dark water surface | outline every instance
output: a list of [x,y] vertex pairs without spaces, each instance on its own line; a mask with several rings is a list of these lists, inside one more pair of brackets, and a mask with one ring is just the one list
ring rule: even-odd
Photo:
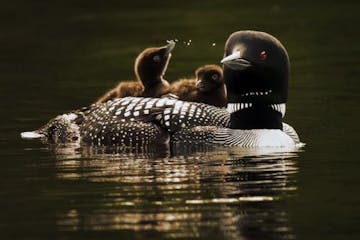
[[[1,239],[276,239],[360,239],[360,200],[359,155],[356,148],[359,143],[359,103],[360,39],[358,15],[360,7],[360,1],[155,1],[66,1],[4,0],[0,8],[0,106],[1,111],[0,126],[0,219]],[[192,75],[194,69],[203,64],[218,63],[222,56],[225,40],[231,32],[244,29],[262,30],[277,36],[289,51],[292,67],[286,121],[294,126],[307,146],[300,152],[282,152],[278,149],[234,149],[228,148],[206,149],[153,149],[149,151],[133,151],[121,149],[76,149],[71,147],[47,146],[35,141],[22,141],[18,135],[22,131],[35,129],[57,114],[88,105],[119,80],[133,79],[133,60],[144,47],[164,45],[167,39],[179,38],[166,77],[170,80]],[[190,46],[182,43],[191,40]]]

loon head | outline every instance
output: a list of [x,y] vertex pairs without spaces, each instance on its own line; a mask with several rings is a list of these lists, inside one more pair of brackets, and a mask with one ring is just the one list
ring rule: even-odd
[[175,46],[175,42],[170,40],[166,46],[158,47],[154,47],[148,48],[139,54],[135,61],[135,73],[138,80],[141,80],[145,88],[150,87],[155,84],[162,81],[171,57],[171,54]]
[[222,68],[216,65],[206,65],[197,69],[195,73],[196,79],[196,85],[197,89],[201,92],[208,92],[212,90],[216,89],[224,85],[223,73]]
[[[273,128],[273,124],[265,123],[264,121],[274,122],[274,119],[281,118],[285,115],[285,105],[288,95],[288,82],[290,67],[289,57],[285,48],[276,38],[264,32],[252,31],[239,31],[230,35],[225,46],[225,55],[221,62],[223,65],[225,83],[227,87],[228,101],[228,109],[231,113],[238,112],[243,112],[242,116],[243,120],[250,120],[246,123],[241,123],[235,124],[234,128],[251,128],[255,126],[248,126],[250,121],[254,120],[262,122],[258,118],[264,118],[263,123],[255,124],[257,128]],[[272,116],[267,120],[268,116]],[[274,125],[280,126],[278,123]]]

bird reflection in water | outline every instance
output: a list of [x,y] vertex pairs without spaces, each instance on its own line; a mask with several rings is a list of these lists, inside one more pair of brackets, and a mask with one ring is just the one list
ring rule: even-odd
[[[193,146],[183,146],[175,149],[160,148],[155,151],[140,151],[132,149],[57,149],[56,176],[59,180],[68,183],[71,194],[66,196],[74,202],[69,209],[64,209],[57,214],[57,226],[64,231],[82,230],[93,231],[125,231],[147,233],[155,232],[163,234],[163,238],[191,238],[208,235],[210,230],[214,238],[235,239],[290,239],[294,237],[285,211],[280,207],[296,189],[296,184],[291,176],[298,171],[294,159],[297,155],[297,149],[271,148],[254,149],[232,148],[217,148],[197,149]],[[81,191],[73,185],[82,185]]]

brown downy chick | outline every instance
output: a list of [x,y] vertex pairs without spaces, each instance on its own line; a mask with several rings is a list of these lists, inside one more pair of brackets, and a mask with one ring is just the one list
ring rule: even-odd
[[169,62],[171,57],[171,53],[175,46],[175,42],[170,41],[168,45],[161,47],[155,48],[157,47],[148,48],[139,54],[135,61],[134,68],[135,73],[136,77],[136,81],[127,81],[121,82],[114,88],[110,90],[100,97],[97,101],[97,103],[102,103],[114,98],[118,98],[130,96],[139,97],[137,96],[150,97],[159,97],[164,94],[168,93],[170,84],[163,78],[166,71]]
[[227,102],[226,89],[223,77],[223,73],[221,67],[214,65],[206,65],[197,69],[195,72],[196,79],[181,79],[173,83],[170,88],[170,93],[178,96],[180,100],[195,102],[199,102],[211,105],[218,107],[226,107]]
[[141,82],[137,81],[123,81],[125,82],[120,82],[116,87],[110,90],[103,95],[98,99],[96,103],[102,103],[115,98],[120,98],[124,97],[131,96],[137,97],[141,95],[144,90],[144,88]]

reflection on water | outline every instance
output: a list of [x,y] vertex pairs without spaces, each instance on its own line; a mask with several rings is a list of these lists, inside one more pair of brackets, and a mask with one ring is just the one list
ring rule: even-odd
[[[289,226],[286,212],[278,209],[277,205],[297,189],[291,177],[297,170],[295,162],[296,153],[287,149],[251,149],[227,148],[198,152],[191,148],[177,149],[177,156],[166,149],[159,153],[144,151],[134,151],[121,149],[77,149],[65,147],[61,149],[62,156],[55,162],[56,178],[67,183],[68,188],[64,194],[70,194],[69,199],[75,202],[69,207],[57,212],[56,223],[61,231],[89,230],[94,231],[126,230],[148,232],[155,231],[165,238],[189,238],[203,236],[231,239],[248,239],[255,236],[261,239],[293,239],[292,230]],[[73,192],[78,188],[72,186],[78,184],[89,188],[101,183],[102,189],[94,189],[94,197],[84,192]],[[48,190],[46,198],[63,194],[54,190]],[[66,159],[66,152],[70,153]]]

